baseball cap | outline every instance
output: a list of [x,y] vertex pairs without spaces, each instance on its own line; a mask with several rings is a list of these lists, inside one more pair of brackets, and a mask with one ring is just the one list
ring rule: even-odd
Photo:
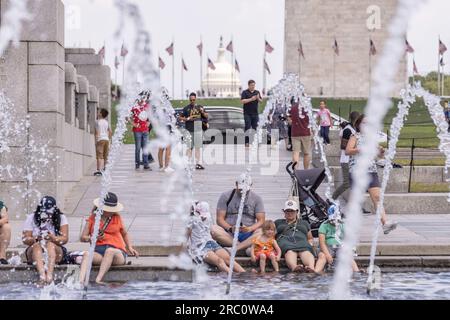
[[284,210],[292,210],[296,211],[299,210],[297,201],[289,200],[285,202]]
[[249,187],[252,185],[252,180],[251,176],[245,173],[244,173],[240,175],[236,181],[239,189],[243,189],[246,183]]

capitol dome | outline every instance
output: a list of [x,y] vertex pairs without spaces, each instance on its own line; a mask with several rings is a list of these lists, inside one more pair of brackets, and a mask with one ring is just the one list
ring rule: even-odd
[[209,96],[222,97],[240,97],[241,85],[240,74],[234,67],[230,58],[225,57],[226,50],[223,45],[223,41],[221,36],[220,47],[219,45],[217,60],[213,62],[215,67],[215,71],[208,67],[207,68],[207,73],[202,80],[202,87]]

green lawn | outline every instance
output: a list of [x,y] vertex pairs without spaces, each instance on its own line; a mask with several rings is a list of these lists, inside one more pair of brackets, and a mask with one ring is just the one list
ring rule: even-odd
[[[410,147],[412,143],[412,138],[415,138],[415,146],[422,148],[437,148],[439,141],[436,135],[435,127],[423,102],[419,100],[412,107],[404,127],[402,130],[398,146],[401,147]],[[327,104],[330,111],[347,119],[350,112],[355,111],[362,112],[366,105],[366,100],[348,99],[327,99]],[[198,103],[205,106],[229,106],[242,107],[240,99],[197,99]],[[393,106],[389,111],[384,120],[384,132],[388,131],[392,120],[395,116],[397,112],[397,106],[398,100],[393,99]],[[173,100],[172,104],[174,108],[179,108],[188,105],[188,100]],[[128,131],[124,139],[125,143],[133,143],[133,139],[131,130]],[[113,130],[115,126],[116,112],[115,107],[118,103],[113,103],[113,110],[112,114]],[[313,106],[317,107],[321,98],[312,98]],[[267,100],[260,104],[260,113],[264,110]]]
[[425,183],[420,183],[412,182],[411,185],[411,192],[414,193],[446,193],[450,191],[449,184],[447,183],[435,183],[431,184]]

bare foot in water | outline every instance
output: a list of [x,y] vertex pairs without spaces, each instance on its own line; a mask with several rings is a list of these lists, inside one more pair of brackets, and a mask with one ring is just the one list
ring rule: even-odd
[[105,286],[108,284],[105,282],[96,280],[95,283],[99,285]]
[[46,282],[47,284],[51,284],[53,281],[53,274],[49,274],[51,273],[47,274],[46,278]]

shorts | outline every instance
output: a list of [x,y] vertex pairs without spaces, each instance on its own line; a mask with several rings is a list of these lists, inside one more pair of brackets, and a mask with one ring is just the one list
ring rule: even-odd
[[[370,179],[368,189],[376,188],[380,188],[381,186],[379,180],[378,173],[374,172],[373,173],[369,173],[370,177]],[[353,182],[352,175],[351,173],[349,179],[350,186],[352,186]]]
[[[105,253],[108,248],[112,248],[117,249],[113,246],[109,245],[99,245],[101,246],[96,246],[94,251],[102,256],[104,256]],[[123,254],[125,260],[124,264],[126,264],[127,255],[123,250],[119,249],[122,253],[122,256]]]
[[302,152],[304,156],[309,156],[311,153],[311,136],[301,136],[299,137],[292,137],[292,148],[294,152]]
[[272,254],[275,254],[273,250],[262,250],[255,253],[256,260],[260,260],[259,259],[261,255],[265,255],[267,257],[265,258],[270,258],[271,253]]
[[223,248],[215,241],[211,240],[207,242],[204,247],[203,250],[205,253],[205,254],[210,251],[212,251],[214,252]]
[[[60,262],[56,264],[59,264],[57,265],[69,264],[70,259],[69,258],[67,249],[63,246],[60,246],[62,250],[62,258]],[[27,261],[26,261],[28,265],[33,265],[33,261],[28,259],[29,257],[29,250],[31,247],[30,245],[25,251],[25,257]],[[44,249],[41,250],[44,252]],[[30,257],[31,259],[31,256]]]
[[192,132],[188,131],[190,135],[186,135],[184,139],[188,148],[190,149],[197,148],[202,148],[203,144],[203,131],[198,131]]
[[[244,233],[239,233],[238,236],[238,241],[241,242],[245,241],[246,240],[252,236],[253,234],[253,232],[248,232]],[[234,233],[228,232],[232,237],[234,237]]]
[[96,143],[96,158],[100,160],[107,160],[109,153],[109,141],[105,140],[101,140]]

